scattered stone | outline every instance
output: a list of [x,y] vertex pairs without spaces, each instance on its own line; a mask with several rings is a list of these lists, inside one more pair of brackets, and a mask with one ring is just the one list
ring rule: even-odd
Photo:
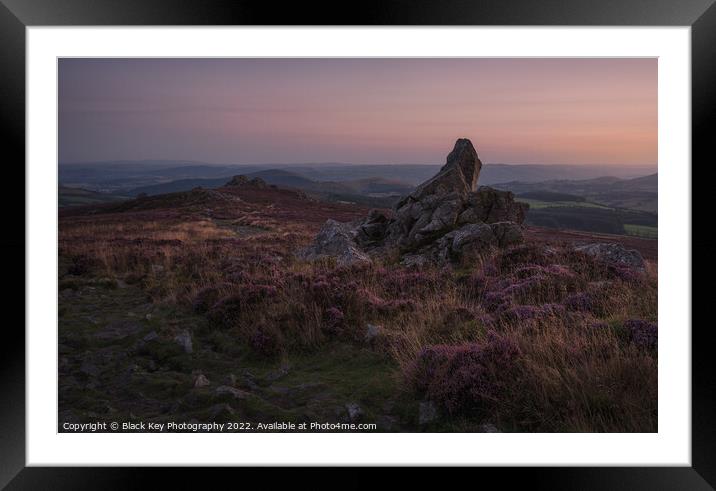
[[210,385],[210,382],[206,376],[202,374],[199,374],[196,378],[194,382],[194,387],[197,388],[205,387]]
[[626,249],[623,245],[614,243],[592,243],[580,246],[574,249],[595,257],[600,260],[608,263],[624,265],[638,270],[643,271],[645,267],[644,259],[638,251],[633,249]]
[[141,339],[145,342],[150,342],[158,339],[159,337],[156,331],[152,331],[149,333]]
[[355,402],[350,403],[346,404],[346,408],[350,421],[354,421],[358,419],[363,415],[363,411],[361,407]]
[[435,405],[432,401],[421,401],[419,405],[419,415],[418,421],[420,425],[424,425],[429,423],[437,419],[437,409]]
[[248,397],[251,393],[229,386],[223,385],[216,388],[216,395],[229,395],[236,399],[244,399]]
[[380,333],[381,329],[381,326],[368,323],[366,326],[366,331],[364,336],[364,340],[369,343],[373,341]]
[[191,354],[193,351],[193,347],[191,335],[188,330],[184,330],[178,334],[174,338],[175,342],[179,344],[187,354]]

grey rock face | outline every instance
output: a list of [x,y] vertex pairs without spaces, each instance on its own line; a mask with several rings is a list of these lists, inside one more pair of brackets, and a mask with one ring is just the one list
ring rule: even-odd
[[370,263],[371,259],[366,254],[360,250],[355,240],[356,232],[348,223],[341,223],[329,218],[323,226],[316,237],[313,244],[299,253],[299,257],[308,260],[316,260],[329,257],[334,257],[339,265],[350,265],[360,263]]
[[508,221],[520,224],[524,221],[527,210],[529,206],[524,203],[515,202],[513,192],[497,190],[486,186],[482,186],[476,191],[469,194],[467,199],[468,203],[464,210],[458,218],[458,223],[472,223],[479,222],[492,223]]
[[615,264],[619,264],[643,271],[645,266],[644,260],[642,256],[637,250],[627,249],[620,244],[610,243],[593,243],[575,247],[576,250],[593,256],[605,262]]

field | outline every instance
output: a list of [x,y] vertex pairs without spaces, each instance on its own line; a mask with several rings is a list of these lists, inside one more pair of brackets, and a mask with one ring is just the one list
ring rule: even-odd
[[518,201],[526,203],[530,205],[530,209],[539,209],[557,207],[583,207],[592,208],[611,209],[610,207],[600,204],[583,201],[545,201],[520,197],[518,197]]
[[405,268],[390,256],[366,266],[338,267],[332,261],[306,262],[295,258],[295,252],[309,244],[326,218],[347,221],[365,216],[369,209],[356,205],[323,202],[289,189],[217,189],[161,195],[123,202],[61,210],[59,247],[60,421],[121,420],[163,421],[169,419],[208,421],[376,423],[377,431],[652,432],[657,430],[657,345],[656,341],[657,263],[652,241],[630,238],[630,245],[643,249],[648,264],[644,274],[603,264],[571,247],[591,238],[528,227],[526,243],[448,267]]
[[626,224],[624,226],[627,234],[632,236],[641,237],[652,239],[658,239],[658,227],[640,225]]

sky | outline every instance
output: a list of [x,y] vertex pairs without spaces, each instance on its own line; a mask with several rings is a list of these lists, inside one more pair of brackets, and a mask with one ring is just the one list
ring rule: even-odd
[[556,164],[653,165],[657,164],[657,59],[521,58],[377,58],[131,59],[66,59],[59,59],[59,162],[168,159],[237,164],[332,162],[430,164],[443,163],[457,138],[471,138],[483,163]]

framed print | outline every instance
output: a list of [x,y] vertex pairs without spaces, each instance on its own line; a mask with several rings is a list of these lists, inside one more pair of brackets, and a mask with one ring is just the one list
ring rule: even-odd
[[[708,1],[600,6],[584,2],[430,3],[365,5],[348,18],[313,4],[276,12],[255,2],[145,3],[118,8],[110,2],[5,2],[2,8],[3,118],[6,124],[8,237],[2,240],[8,258],[24,257],[24,288],[8,288],[8,308],[25,304],[23,320],[8,324],[3,363],[3,482],[11,489],[84,486],[87,479],[125,488],[137,480],[136,470],[87,467],[206,466],[466,466],[511,482],[524,479],[550,489],[583,488],[710,489],[716,479],[713,458],[713,364],[703,325],[693,318],[692,250],[712,247],[691,237],[707,207],[692,190],[694,162],[705,159],[713,102],[716,8]],[[20,275],[20,259],[7,262]],[[708,260],[696,270],[710,275]]]

